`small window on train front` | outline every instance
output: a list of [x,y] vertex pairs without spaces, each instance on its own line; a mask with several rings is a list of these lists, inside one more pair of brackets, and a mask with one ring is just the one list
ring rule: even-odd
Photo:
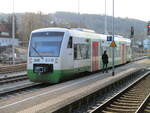
[[67,47],[68,48],[72,48],[72,37],[69,37],[69,41]]

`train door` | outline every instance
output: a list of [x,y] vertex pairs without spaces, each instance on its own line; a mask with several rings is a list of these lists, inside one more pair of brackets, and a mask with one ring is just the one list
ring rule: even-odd
[[121,64],[125,62],[125,45],[123,43],[121,46]]
[[99,43],[95,41],[93,42],[92,43],[92,71],[100,70],[99,69],[99,56],[98,52],[99,48],[98,50],[99,46]]
[[66,57],[65,58],[66,62],[64,64],[68,67],[66,68],[73,69],[73,37],[71,36],[70,35],[67,47],[66,56],[65,54]]

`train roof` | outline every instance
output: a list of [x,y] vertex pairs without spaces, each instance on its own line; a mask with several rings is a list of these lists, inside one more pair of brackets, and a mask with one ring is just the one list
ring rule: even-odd
[[[70,29],[64,28],[41,28],[43,29],[38,29],[31,32],[33,33],[38,32],[42,32],[53,31],[66,32],[70,33],[70,35],[77,37],[83,37],[83,39],[86,35],[87,38],[98,39],[107,40],[107,36],[109,36],[104,34],[99,34],[92,30],[79,28],[74,28]],[[127,38],[123,38],[123,36],[117,35],[115,35],[115,41],[124,41],[130,43],[131,43],[131,40]]]
[[40,28],[42,29],[37,29],[33,31],[32,32],[32,33],[39,32],[43,32],[52,31],[56,31],[65,32],[69,30],[70,29],[64,28]]
[[[73,36],[75,36],[86,37],[84,36],[94,39],[98,39],[107,40],[107,36],[111,36],[109,35],[101,34],[97,33],[92,30],[88,30],[84,29],[83,31],[79,29],[80,30],[76,29],[71,29],[71,31],[70,31]],[[127,38],[123,38],[125,37],[119,35],[115,35],[115,41],[124,41],[130,43],[131,43],[131,40]]]

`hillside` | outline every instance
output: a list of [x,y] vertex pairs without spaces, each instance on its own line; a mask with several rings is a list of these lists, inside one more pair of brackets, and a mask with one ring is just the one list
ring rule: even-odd
[[[27,42],[30,34],[32,30],[45,27],[69,27],[67,26],[76,27],[82,27],[94,30],[99,33],[104,33],[104,20],[105,16],[104,15],[88,14],[81,14],[79,15],[75,13],[63,12],[57,12],[53,14],[44,14],[40,12],[36,13],[16,13],[16,24],[17,28],[16,30],[18,34],[18,38],[23,41],[26,42]],[[142,40],[146,38],[146,24],[148,24],[144,21],[134,19],[126,18],[115,18],[115,34],[123,35],[125,37],[129,38],[130,34],[130,29],[132,25],[134,27],[135,35],[136,40]],[[112,32],[112,18],[113,17],[109,16],[107,18],[108,27],[107,28],[109,33],[111,34]],[[0,13],[0,18],[1,22],[3,20],[7,21],[10,17],[12,15],[8,14]],[[12,26],[10,23],[10,27]]]
[[[75,13],[60,12],[56,12],[53,16],[54,17],[60,21],[60,20],[63,21],[76,23],[80,23],[87,27],[87,28],[92,29],[99,33],[104,33],[104,20],[105,16],[103,15],[88,14],[84,14],[78,15]],[[146,36],[146,27],[145,27],[147,23],[144,21],[134,19],[126,18],[115,18],[115,25],[114,23],[115,29],[115,34],[119,34],[124,36],[125,37],[129,37],[130,33],[130,30],[131,26],[134,26],[135,34],[135,38],[137,38],[139,40],[143,40]],[[109,16],[107,18],[108,26],[107,24],[108,28],[107,28],[109,33],[112,33],[112,18],[113,17]]]

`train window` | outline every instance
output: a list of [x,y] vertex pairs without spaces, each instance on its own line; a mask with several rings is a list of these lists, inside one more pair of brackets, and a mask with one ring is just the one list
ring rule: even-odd
[[52,37],[61,36],[61,38],[64,34],[64,32],[35,32],[37,33],[32,33],[32,37],[46,37],[44,38],[48,37]]
[[30,46],[29,56],[34,57],[40,56],[49,57],[58,57],[60,53],[60,50],[62,41],[64,34],[63,32],[40,32],[36,33],[33,33],[31,37]]
[[74,47],[74,58],[75,60],[88,59],[90,56],[90,52],[89,45],[85,44],[75,44]]
[[75,44],[74,47],[74,60],[78,59],[77,58],[77,44]]
[[90,49],[89,45],[86,45],[86,58],[89,59],[90,57]]
[[69,39],[68,43],[67,48],[72,48],[72,41],[73,43],[72,37],[69,37]]
[[81,47],[82,60],[83,59],[88,59],[90,55],[89,46],[85,44],[84,43]]

